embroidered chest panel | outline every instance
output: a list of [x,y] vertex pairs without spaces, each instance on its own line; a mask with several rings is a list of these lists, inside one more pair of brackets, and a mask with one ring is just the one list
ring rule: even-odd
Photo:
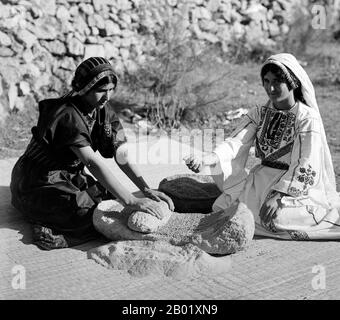
[[287,145],[292,145],[294,137],[295,131],[295,115],[291,112],[283,112],[275,110],[271,108],[262,108],[261,112],[259,128],[258,129],[256,139],[256,152],[259,157],[263,159]]

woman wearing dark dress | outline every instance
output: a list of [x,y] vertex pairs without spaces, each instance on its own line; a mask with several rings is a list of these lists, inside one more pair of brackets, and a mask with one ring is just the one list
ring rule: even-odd
[[[60,98],[39,101],[39,116],[37,125],[32,128],[32,138],[25,152],[18,160],[12,172],[11,187],[13,206],[23,213],[33,226],[33,242],[40,247],[47,250],[72,246],[85,242],[98,236],[92,223],[93,210],[101,200],[117,197],[123,204],[132,206],[137,210],[144,211],[161,218],[161,213],[155,201],[165,200],[173,211],[173,204],[170,198],[158,191],[150,189],[137,169],[124,158],[124,147],[120,148],[126,141],[123,128],[116,114],[108,102],[117,85],[117,77],[109,61],[101,57],[91,57],[80,64],[76,69],[70,93]],[[101,157],[115,159],[123,157],[125,162],[115,161],[123,171],[144,194],[147,198],[136,198],[118,181]],[[96,179],[84,172],[85,165]]]

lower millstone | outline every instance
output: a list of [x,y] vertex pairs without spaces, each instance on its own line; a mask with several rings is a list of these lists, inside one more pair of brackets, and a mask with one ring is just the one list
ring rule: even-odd
[[234,253],[244,249],[253,238],[255,226],[253,216],[249,209],[243,203],[236,203],[228,209],[208,214],[195,213],[181,214],[174,212],[165,225],[160,227],[156,232],[150,233],[143,233],[131,230],[128,226],[129,215],[124,213],[123,206],[114,200],[108,200],[99,204],[94,213],[93,218],[94,225],[97,230],[109,239],[114,240],[163,240],[168,242],[173,245],[182,246],[188,244],[193,244],[208,253],[224,255]]

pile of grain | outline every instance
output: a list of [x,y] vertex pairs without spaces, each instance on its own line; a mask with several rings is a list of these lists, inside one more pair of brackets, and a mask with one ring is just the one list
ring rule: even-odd
[[100,264],[108,268],[116,270],[124,270],[133,276],[139,277],[148,276],[165,276],[177,279],[185,279],[189,277],[196,277],[205,274],[217,274],[221,272],[226,272],[230,268],[231,262],[230,256],[217,258],[211,256],[195,246],[190,244],[183,246],[175,246],[165,241],[150,241],[145,240],[141,241],[125,241],[113,242],[89,251],[88,256]]

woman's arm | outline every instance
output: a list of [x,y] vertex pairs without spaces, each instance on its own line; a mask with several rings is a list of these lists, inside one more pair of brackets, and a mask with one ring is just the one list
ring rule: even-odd
[[[228,175],[232,173],[234,174],[243,169],[248,158],[250,148],[253,143],[256,134],[257,126],[256,122],[258,117],[259,112],[257,108],[253,108],[243,119],[235,131],[227,139],[217,146],[213,152],[207,153],[201,156],[193,156],[191,155],[184,158],[185,162],[189,169],[195,172],[199,172],[205,166],[216,167],[212,172],[216,174],[224,173]],[[235,161],[235,166],[231,163]],[[219,167],[215,165],[219,163]]]
[[123,145],[119,146],[115,153],[115,159],[117,164],[120,168],[130,179],[143,193],[145,189],[149,189],[148,185],[142,176],[137,166],[133,164],[129,161],[127,144],[121,144]]
[[71,147],[72,151],[76,154],[97,180],[101,183],[101,185],[113,194],[127,205],[133,204],[134,198],[135,198],[114,176],[101,157],[93,151],[93,149],[89,146],[80,148]]
[[200,172],[204,166],[215,166],[218,162],[219,161],[218,157],[215,152],[211,152],[201,156],[197,156],[192,155],[184,157],[183,159],[189,169],[196,173]]
[[93,149],[89,146],[79,148],[75,147],[71,147],[72,150],[100,183],[100,184],[119,199],[126,205],[130,205],[135,207],[138,210],[144,211],[149,213],[160,218],[162,217],[162,213],[152,200],[144,198],[137,198],[130,193],[114,176],[111,170],[107,166],[101,157],[93,151]]
[[163,193],[159,191],[150,189],[147,183],[144,179],[137,166],[129,161],[127,145],[123,143],[117,150],[115,154],[115,158],[116,162],[120,168],[130,179],[144,194],[146,196],[154,200],[158,201],[163,200],[167,202],[169,206],[170,210],[174,210],[174,205],[172,201],[168,196]]

